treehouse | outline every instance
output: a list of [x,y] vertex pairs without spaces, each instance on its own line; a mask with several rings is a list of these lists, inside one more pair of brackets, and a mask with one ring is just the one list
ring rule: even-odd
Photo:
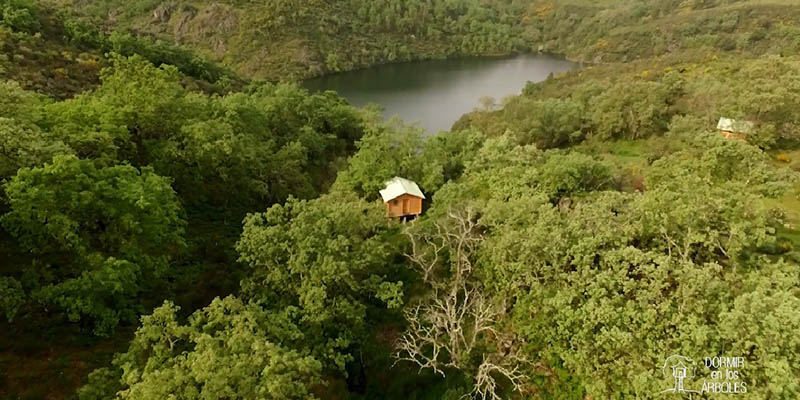
[[720,118],[717,128],[722,136],[727,139],[740,140],[746,140],[748,136],[753,130],[754,124],[748,121],[739,121],[727,118]]
[[385,189],[380,190],[380,194],[386,207],[388,217],[402,218],[406,218],[418,216],[422,213],[422,200],[426,198],[415,182],[400,177],[396,177],[386,183]]

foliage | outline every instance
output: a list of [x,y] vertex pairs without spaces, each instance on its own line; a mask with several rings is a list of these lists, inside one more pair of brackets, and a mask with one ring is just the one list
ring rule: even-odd
[[475,128],[490,136],[499,136],[509,131],[519,144],[534,144],[543,149],[572,145],[586,141],[635,140],[663,135],[673,129],[688,134],[714,130],[721,116],[751,122],[755,127],[747,138],[748,142],[763,148],[792,146],[799,141],[795,112],[800,92],[795,85],[798,57],[768,57],[753,59],[714,56],[705,62],[705,70],[699,70],[697,63],[687,63],[681,55],[654,61],[650,60],[632,64],[591,67],[583,71],[569,73],[526,88],[521,96],[509,98],[501,111],[477,111],[462,119],[458,125],[459,129]]
[[[458,186],[466,186],[465,193],[478,194],[484,210],[480,222],[486,226],[477,264],[472,268],[482,276],[487,291],[513,297],[514,331],[527,342],[525,357],[561,364],[584,384],[587,394],[600,397],[629,396],[652,398],[662,384],[659,366],[666,354],[726,354],[733,344],[757,340],[758,333],[749,329],[749,339],[741,338],[742,330],[715,332],[729,317],[730,307],[754,296],[752,287],[739,285],[754,275],[793,271],[775,282],[791,286],[797,271],[758,254],[758,249],[776,240],[769,216],[757,200],[758,196],[776,194],[759,190],[758,181],[747,174],[769,167],[762,153],[743,143],[727,141],[711,136],[697,159],[681,157],[680,152],[653,165],[653,171],[670,170],[669,175],[651,174],[647,190],[642,194],[601,191],[578,196],[569,207],[554,206],[535,183],[519,194],[498,189],[481,192],[468,190],[473,186],[496,185],[494,177],[505,176],[501,187],[523,186],[536,174],[523,172],[544,161],[535,155],[508,162],[509,152],[489,154],[507,161],[483,164],[483,168],[467,171]],[[796,376],[770,374],[773,365],[785,365],[794,358],[789,339],[771,350],[769,361],[740,348],[749,363],[748,382],[778,382],[751,389],[761,397],[777,396]],[[435,208],[448,207],[464,198],[448,186],[437,192]],[[735,149],[742,152],[725,160],[737,167],[707,166],[709,160],[722,161],[718,154]],[[767,320],[778,320],[781,310],[769,310]],[[539,383],[546,391],[551,382],[546,379]],[[770,327],[777,333],[791,328]],[[754,187],[745,189],[742,182],[754,183]],[[554,163],[541,170],[554,171]],[[774,177],[785,184],[788,177]]]
[[[736,298],[730,311],[721,314],[720,329],[731,344],[730,351],[740,354],[751,352],[754,359],[763,360],[761,364],[749,365],[741,372],[754,380],[765,384],[764,388],[756,388],[755,392],[761,397],[791,398],[798,395],[800,388],[797,384],[797,375],[791,366],[798,362],[796,352],[788,350],[798,346],[796,335],[789,333],[797,329],[800,324],[795,308],[799,304],[795,289],[798,283],[797,266],[786,263],[778,263],[765,266],[764,270],[750,272],[743,281],[747,288],[746,293]],[[762,333],[770,332],[768,340]]]
[[702,48],[714,51],[735,51],[752,55],[788,53],[796,51],[798,42],[791,37],[798,31],[789,21],[796,20],[799,9],[795,3],[779,1],[726,0],[716,1],[666,1],[652,0],[628,2],[572,0],[568,1],[536,0],[529,4],[522,17],[525,40],[538,45],[541,50],[565,54],[573,59],[592,62],[621,62]]
[[43,132],[34,125],[26,126],[14,120],[0,117],[0,177],[7,178],[13,176],[19,168],[40,166],[51,159],[56,155],[73,153],[71,149],[60,141]]
[[549,0],[492,2],[479,0],[391,1],[345,0],[327,1],[273,0],[257,3],[236,1],[220,2],[209,1],[160,3],[151,1],[87,3],[72,0],[78,15],[89,21],[101,21],[122,31],[140,31],[172,42],[183,43],[249,77],[277,80],[288,77],[301,78],[332,72],[351,70],[384,63],[468,55],[509,54],[518,51],[542,51],[565,55],[570,59],[594,63],[626,61],[679,53],[701,48],[713,51],[734,51],[752,55],[796,53],[800,45],[797,39],[798,29],[793,23],[800,15],[800,8],[792,2],[743,0],[719,1],[597,1],[580,0],[558,1]]
[[[481,227],[476,220],[478,215],[470,206],[461,211],[451,211],[440,221],[433,221],[432,226],[419,229],[410,229],[405,232],[412,244],[412,250],[408,257],[429,290],[429,295],[407,309],[405,315],[408,328],[397,343],[397,360],[413,362],[423,369],[430,369],[446,378],[452,369],[468,375],[472,381],[471,395],[475,398],[498,400],[503,398],[503,385],[507,380],[514,391],[520,391],[527,378],[521,370],[525,363],[519,352],[519,345],[511,338],[502,338],[497,329],[501,323],[504,302],[489,297],[481,282],[474,277],[475,255],[482,242]],[[498,342],[495,350],[492,341]]]
[[12,179],[5,188],[11,212],[3,217],[5,230],[13,234],[22,250],[36,252],[33,268],[23,274],[22,269],[4,271],[20,281],[36,300],[65,311],[72,321],[88,316],[97,321],[97,333],[108,334],[118,321],[132,321],[140,306],[137,296],[145,291],[144,282],[161,290],[179,275],[167,263],[184,246],[183,227],[188,216],[189,232],[211,225],[215,231],[212,235],[189,237],[193,259],[180,261],[189,266],[213,246],[231,246],[220,251],[223,261],[233,262],[230,249],[241,227],[237,224],[249,209],[284,200],[290,196],[314,197],[332,181],[331,171],[352,148],[362,132],[362,116],[333,93],[311,94],[293,85],[258,84],[243,92],[214,97],[187,90],[181,84],[183,77],[173,66],[156,67],[139,57],[112,56],[113,65],[102,72],[103,84],[94,91],[63,102],[50,102],[11,83],[0,86],[5,95],[0,107],[13,118],[0,118],[0,177]]
[[[593,99],[595,105],[590,120],[594,129],[593,135],[601,139],[619,138],[634,139],[645,137],[664,131],[668,125],[672,110],[671,104],[675,94],[673,88],[660,82],[642,81],[619,82],[607,88],[603,92]],[[675,75],[666,74],[663,79],[668,80]]]
[[[127,328],[139,315],[167,298],[191,309],[207,304],[213,296],[230,294],[237,287],[242,266],[236,263],[234,244],[242,230],[241,221],[247,213],[286,200],[289,196],[314,197],[327,188],[364,129],[362,115],[333,93],[311,94],[291,84],[255,84],[243,91],[216,96],[195,90],[180,69],[165,65],[158,68],[143,58],[108,55],[109,63],[103,70],[101,86],[63,102],[25,90],[28,84],[0,83],[0,137],[0,179],[9,180],[0,201],[3,224],[0,234],[0,246],[6,256],[0,266],[2,313],[14,321],[3,329],[9,334],[47,338],[39,342],[11,347],[4,355],[24,366],[61,331],[99,354],[90,358],[70,354],[71,346],[57,347],[58,356],[29,375],[57,376],[59,386],[25,389],[31,393],[68,393],[78,382],[80,371],[102,364],[116,348],[92,336],[112,336],[115,344],[124,342]],[[118,369],[94,374],[95,392],[84,395],[105,398],[118,389]],[[400,286],[384,281],[373,295],[397,306],[402,291]],[[0,396],[21,394],[27,383],[14,380]],[[81,364],[62,376],[57,372],[70,357]],[[89,46],[93,44],[76,42],[68,46]]]
[[594,160],[587,156],[580,154],[569,154],[565,155],[553,155],[547,158],[540,168],[539,176],[537,178],[539,191],[549,196],[552,201],[557,201],[566,197],[609,188],[612,180],[610,169],[602,163]]
[[392,246],[387,240],[391,232],[385,221],[381,207],[360,199],[349,193],[336,192],[310,201],[302,201],[291,198],[283,205],[273,205],[266,213],[252,214],[245,219],[245,228],[237,247],[241,255],[240,260],[249,266],[248,277],[242,284],[243,291],[249,298],[265,307],[289,310],[305,335],[304,345],[312,349],[312,353],[329,367],[343,369],[346,362],[353,360],[351,350],[358,345],[368,325],[367,309],[373,299],[380,299],[393,308],[402,303],[402,282],[394,281],[390,275],[393,255]]
[[117,371],[110,368],[103,367],[95,370],[90,373],[87,378],[88,382],[78,390],[78,398],[81,400],[95,400],[110,399],[116,397],[116,393],[121,389],[121,370]]
[[[3,360],[56,359],[62,371],[102,364],[78,395],[81,399],[357,398],[655,398],[667,385],[659,368],[667,355],[745,357],[742,375],[751,398],[798,398],[798,295],[797,172],[774,156],[796,159],[800,102],[797,5],[783,0],[506,1],[460,0],[408,1],[334,0],[65,2],[11,0],[0,4],[0,175],[5,187],[0,216],[0,309],[9,344]],[[458,123],[456,131],[428,137],[398,121],[382,122],[374,110],[356,110],[333,93],[309,93],[292,84],[244,83],[212,58],[247,76],[283,80],[400,61],[475,54],[505,54],[522,50],[552,51],[594,64],[526,87],[522,94],[473,112]],[[61,316],[126,341],[124,325],[146,312],[131,342],[112,362],[70,354],[68,346],[51,346],[64,327],[87,333]],[[426,194],[423,216],[402,226],[386,218],[377,193],[393,175],[416,180]],[[747,141],[724,140],[714,129],[720,116],[753,122]],[[106,354],[116,350],[77,334],[73,339]],[[41,376],[66,392],[78,379]],[[26,337],[44,337],[32,353]],[[177,305],[194,312],[186,320]],[[0,398],[18,395],[0,388]]]
[[182,74],[212,83],[217,83],[221,78],[234,79],[233,74],[216,64],[205,59],[190,51],[163,41],[156,41],[143,37],[137,37],[127,33],[113,32],[106,38],[98,38],[85,28],[81,29],[78,22],[73,22],[71,32],[73,40],[94,45],[100,44],[104,50],[128,57],[136,55],[144,58],[156,66],[169,65],[176,67]]
[[504,110],[509,114],[516,113],[521,120],[516,136],[516,142],[521,145],[534,144],[539,148],[545,149],[565,146],[583,139],[584,117],[583,105],[573,100],[549,99],[539,100],[525,99]]
[[[259,3],[233,1],[221,3],[212,1],[159,3],[151,1],[90,3],[70,2],[85,20],[107,20],[109,15],[117,15],[112,24],[120,31],[135,30],[157,35],[171,42],[185,43],[201,53],[211,55],[246,76],[276,80],[288,77],[301,78],[329,72],[349,70],[382,63],[446,57],[458,55],[507,54],[524,47],[517,22],[523,8],[522,2],[489,2],[478,0],[394,1],[377,3],[364,0],[310,1],[288,0],[270,0]],[[172,60],[177,65],[184,65],[180,57]],[[156,41],[154,50],[160,46]]]
[[770,147],[778,141],[797,141],[800,136],[800,131],[795,113],[796,107],[800,106],[800,88],[797,84],[798,72],[793,66],[795,60],[788,60],[777,57],[766,57],[747,64],[741,69],[740,76],[748,83],[738,85],[722,80],[730,86],[730,95],[723,109],[729,114],[752,122],[756,124],[755,132],[748,136],[748,141],[764,147]]
[[8,277],[0,277],[0,309],[4,312],[6,319],[10,322],[12,322],[18,310],[24,303],[25,294],[20,283],[15,279]]
[[29,91],[24,90],[18,83],[11,81],[5,81],[0,83],[0,111],[6,119],[14,119],[26,123],[39,123],[44,117],[44,113],[43,106],[48,103],[48,98]]
[[38,20],[36,7],[32,1],[28,0],[6,0],[0,7],[0,25],[9,27],[13,30],[24,31],[29,31],[38,29],[40,25]]
[[[178,321],[178,307],[168,302],[142,318],[142,325],[137,331],[128,351],[117,356],[113,362],[122,372],[115,398],[122,399],[150,399],[155,398],[198,399],[226,398],[233,399],[261,398],[268,399],[302,399],[313,398],[310,392],[312,386],[318,383],[321,364],[312,358],[286,348],[278,343],[287,336],[302,336],[283,316],[266,313],[257,306],[249,305],[233,297],[222,299],[217,298],[207,307],[194,313],[185,325]],[[80,391],[80,399],[92,399],[108,393],[107,383],[116,379],[112,370],[95,371],[94,380]]]
[[683,187],[681,182],[689,176],[699,177],[707,182],[739,182],[746,183],[740,190],[763,195],[769,197],[777,197],[787,191],[792,183],[797,182],[797,176],[785,169],[776,169],[770,163],[769,157],[760,149],[742,142],[722,139],[717,133],[712,134],[694,134],[688,138],[686,148],[655,161],[647,179],[652,185],[665,186],[676,185],[671,188],[675,190]]
[[76,9],[47,0],[6,0],[0,6],[0,80],[11,79],[20,83],[24,88],[47,94],[60,99],[67,98],[97,86],[100,69],[107,63],[106,54],[114,52],[127,56],[140,55],[156,66],[169,64],[174,66],[185,75],[183,84],[211,92],[224,92],[242,86],[244,81],[228,69],[202,56],[172,42],[141,35],[133,35],[124,30],[113,29],[108,32],[94,20],[83,18],[75,13]]
[[[94,92],[48,107],[48,127],[82,157],[90,157],[111,163],[124,161],[136,166],[152,165],[158,173],[174,178],[177,192],[192,206],[208,202],[215,204],[233,202],[246,206],[281,201],[291,193],[307,198],[326,185],[325,173],[334,161],[351,150],[353,141],[361,136],[361,119],[345,102],[331,93],[311,94],[292,85],[255,85],[245,93],[234,93],[221,97],[200,95],[182,88],[180,71],[168,66],[157,68],[136,57],[115,57],[113,68],[105,69],[102,75],[103,84]],[[199,191],[201,183],[216,189]],[[225,193],[238,192],[237,199],[230,199]]]
[[377,198],[379,189],[383,189],[385,182],[396,176],[407,178],[417,182],[425,193],[433,193],[446,182],[458,178],[473,155],[483,142],[483,136],[477,132],[467,130],[424,137],[421,129],[405,126],[398,120],[393,120],[388,123],[370,123],[364,137],[357,142],[358,152],[350,158],[347,168],[338,175],[335,187],[355,192],[369,199]]
[[56,156],[52,162],[37,168],[23,168],[4,186],[11,210],[0,219],[4,228],[16,237],[22,247],[34,255],[29,276],[37,282],[32,294],[41,301],[64,310],[70,320],[76,321],[85,316],[95,319],[97,333],[108,334],[120,319],[131,320],[136,309],[132,299],[145,288],[148,280],[162,276],[169,265],[169,259],[182,247],[184,219],[176,197],[167,180],[153,173],[152,169],[138,170],[129,166],[98,168],[90,161],[80,160],[73,156]]

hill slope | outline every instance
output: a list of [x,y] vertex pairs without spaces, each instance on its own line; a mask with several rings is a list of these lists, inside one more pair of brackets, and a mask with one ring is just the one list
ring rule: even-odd
[[0,4],[0,78],[17,81],[22,87],[59,99],[67,98],[97,86],[101,69],[109,64],[107,55],[111,52],[126,56],[140,55],[155,65],[169,64],[177,67],[185,76],[184,84],[191,88],[214,92],[242,87],[243,80],[227,69],[171,42],[119,32],[103,33],[90,23],[77,17],[62,7],[36,0],[13,0]]
[[83,16],[101,24],[108,30],[128,30],[142,34],[163,37],[196,49],[208,56],[225,63],[248,77],[272,79],[305,77],[383,63],[463,55],[504,54],[526,48],[520,40],[519,18],[525,2],[472,0],[442,1],[373,1],[365,0],[307,1],[303,0],[229,1],[202,1],[142,2],[113,1],[96,4],[92,2],[66,1],[78,9]]
[[336,0],[187,1],[179,0],[160,2],[150,0],[95,2],[79,0],[49,0],[74,8],[81,17],[103,27],[105,31],[129,31],[139,35],[151,36],[188,46],[248,77],[274,80],[297,79],[384,63],[468,55],[506,54],[517,51],[546,51],[565,55],[574,60],[593,62],[614,62],[681,52],[689,49],[704,48],[753,54],[797,52],[800,48],[799,34],[800,4],[784,0],[647,0],[643,1],[465,0],[404,1]]

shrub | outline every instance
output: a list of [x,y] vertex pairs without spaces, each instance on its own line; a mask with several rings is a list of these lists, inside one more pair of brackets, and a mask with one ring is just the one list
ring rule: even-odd
[[40,26],[37,16],[36,9],[33,3],[28,0],[12,0],[8,1],[4,1],[5,4],[0,5],[0,25],[4,25],[16,31],[32,31],[37,30]]
[[164,64],[175,66],[180,72],[188,76],[214,83],[223,77],[231,75],[229,72],[211,62],[197,56],[188,50],[170,44],[159,40],[153,41],[147,38],[133,36],[129,33],[114,32],[107,38],[106,50],[125,56],[139,55],[145,58],[151,63],[157,66]]
[[81,21],[67,20],[64,23],[67,39],[72,43],[79,46],[83,46],[91,48],[102,48],[105,44],[105,37],[93,27],[90,25]]
[[561,198],[593,191],[607,189],[612,183],[612,177],[609,166],[586,155],[574,153],[564,155],[553,155],[541,166],[538,180],[539,188],[549,196],[552,201],[557,201]]
[[[512,106],[520,109],[526,116],[518,128],[516,137],[518,144],[523,145],[534,144],[541,149],[561,147],[578,142],[583,139],[583,107],[576,101],[569,99],[549,99],[533,101],[527,98]],[[515,112],[512,108],[510,112]]]

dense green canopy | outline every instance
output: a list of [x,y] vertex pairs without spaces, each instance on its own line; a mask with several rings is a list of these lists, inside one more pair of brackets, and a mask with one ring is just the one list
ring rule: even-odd
[[[737,379],[748,387],[742,398],[790,400],[800,397],[800,254],[800,57],[796,57],[799,7],[783,0],[509,1],[459,0],[411,1],[204,1],[63,2],[15,0],[0,3],[0,329],[0,397],[107,399],[551,399],[662,398],[673,383],[661,370],[666,357],[742,357]],[[527,49],[554,51],[596,64],[525,86],[521,94],[463,116],[452,131],[430,136],[397,120],[383,121],[375,108],[355,109],[333,92],[310,93],[291,83],[249,82],[209,58],[247,75],[282,80],[396,61],[469,54],[502,54]],[[377,192],[395,175],[416,181],[426,195],[423,215],[411,222],[388,219]],[[745,140],[725,140],[714,128],[721,117],[746,121],[754,127]],[[698,389],[711,373],[701,362],[687,388]]]

